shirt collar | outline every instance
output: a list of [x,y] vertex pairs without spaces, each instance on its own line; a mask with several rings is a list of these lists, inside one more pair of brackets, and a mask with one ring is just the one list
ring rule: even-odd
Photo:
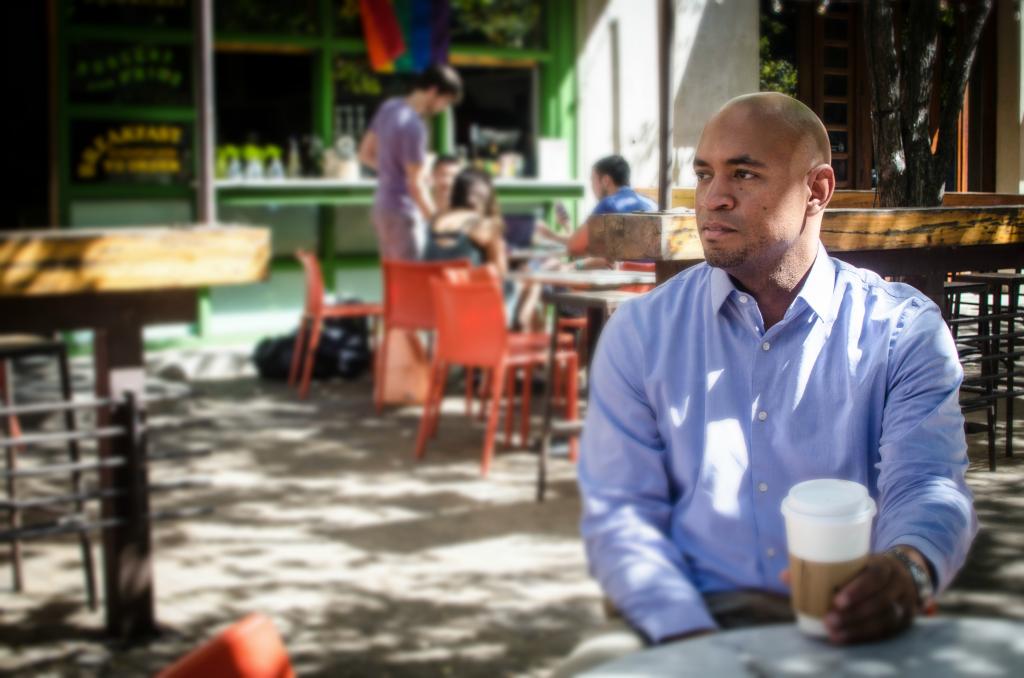
[[[817,255],[808,275],[796,298],[801,299],[823,320],[827,322],[831,320],[831,307],[835,284],[835,267],[820,241]],[[722,269],[713,267],[710,276],[710,297],[713,313],[718,313],[725,302],[733,292],[738,292],[728,274]]]

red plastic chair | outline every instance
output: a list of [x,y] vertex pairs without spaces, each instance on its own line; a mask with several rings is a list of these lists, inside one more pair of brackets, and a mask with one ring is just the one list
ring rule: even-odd
[[[451,272],[432,282],[437,330],[437,338],[427,402],[421,420],[416,446],[416,458],[423,458],[427,439],[436,433],[448,370],[453,365],[488,370],[490,408],[485,436],[481,467],[482,474],[487,475],[492,460],[502,392],[510,379],[514,385],[514,371],[524,369],[529,377],[531,369],[547,361],[547,334],[512,334],[507,330],[501,291],[492,270],[488,273]],[[566,383],[569,417],[577,417],[578,398],[576,377],[578,362],[575,350],[560,348],[554,358],[568,375],[562,380]],[[506,437],[510,434],[513,413],[510,402],[506,412]],[[523,421],[528,422],[528,397],[523,397]],[[528,378],[523,380],[527,394],[531,384]],[[572,456],[576,455],[576,441],[572,440]]]
[[295,673],[292,667],[285,647],[272,621],[263,614],[253,613],[238,621],[212,640],[202,645],[159,673],[156,678],[294,678]]
[[[624,261],[619,263],[618,269],[621,271],[642,272],[646,272],[655,273],[655,264],[651,262]],[[620,288],[624,291],[643,293],[651,291],[655,285],[645,284],[640,285],[630,285]]]
[[382,260],[384,294],[383,313],[383,336],[376,363],[376,374],[374,399],[378,413],[383,409],[384,379],[387,367],[388,334],[394,330],[411,331],[432,331],[435,327],[433,303],[430,281],[438,277],[445,269],[468,269],[471,264],[469,260],[461,259],[439,262],[413,262],[401,260]]
[[[316,351],[319,343],[323,321],[330,318],[352,318],[365,317],[376,320],[383,312],[381,304],[326,304],[324,300],[324,287],[319,263],[314,253],[300,250],[295,253],[304,268],[305,286],[305,307],[300,322],[293,353],[288,382],[290,387],[298,384],[299,396],[302,400],[307,397],[312,374]],[[370,335],[375,335],[372,325]]]

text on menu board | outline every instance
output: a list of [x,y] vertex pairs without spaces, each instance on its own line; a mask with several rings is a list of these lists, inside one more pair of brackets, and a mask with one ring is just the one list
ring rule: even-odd
[[98,123],[91,121],[78,121],[72,127],[72,143],[76,157],[74,177],[77,182],[173,183],[186,180],[191,176],[190,134],[187,125],[175,123]]
[[76,102],[169,105],[191,103],[191,62],[188,48],[183,46],[165,45],[121,45],[106,43],[81,43],[73,46],[70,74],[70,88],[72,100]]

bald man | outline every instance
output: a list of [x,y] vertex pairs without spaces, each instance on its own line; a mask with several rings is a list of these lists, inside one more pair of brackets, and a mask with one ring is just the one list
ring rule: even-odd
[[964,477],[967,458],[958,394],[962,373],[955,347],[937,307],[918,291],[829,257],[819,241],[821,219],[835,187],[827,132],[813,112],[789,96],[761,93],[732,100],[707,123],[695,154],[696,218],[706,260],[619,309],[603,332],[595,358],[578,475],[583,504],[582,532],[592,573],[623,620],[618,630],[584,644],[559,673],[564,676],[625,651],[729,627],[788,620],[787,548],[780,502],[796,482],[823,477],[848,479],[865,485],[879,508],[867,567],[836,594],[824,623],[831,642],[852,643],[882,638],[902,631],[961,568],[978,525]]

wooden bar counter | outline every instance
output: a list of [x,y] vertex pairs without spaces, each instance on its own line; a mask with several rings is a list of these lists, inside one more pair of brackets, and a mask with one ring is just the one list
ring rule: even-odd
[[[827,209],[822,222],[821,241],[832,256],[883,275],[906,276],[942,308],[943,284],[950,272],[1024,267],[1024,207],[1019,205],[891,209]],[[682,269],[704,260],[694,211],[681,210],[663,213],[606,215],[591,220],[590,253],[613,260],[656,260],[659,284]]]
[[[198,292],[203,287],[257,282],[266,278],[270,252],[270,233],[266,228],[203,225],[199,226],[123,228],[88,230],[66,229],[0,232],[0,333],[45,333],[85,329],[94,331],[95,393],[99,399],[122,398],[126,392],[136,394],[138,403],[144,403],[143,327],[150,324],[195,322],[197,316]],[[101,518],[121,518],[126,526],[103,530],[105,608],[107,633],[124,639],[151,635],[156,629],[147,516],[120,516],[114,500],[103,500]],[[117,456],[116,441],[100,441],[100,458]],[[110,469],[100,473],[101,490],[114,486]],[[109,425],[110,411],[100,410],[100,427]]]

